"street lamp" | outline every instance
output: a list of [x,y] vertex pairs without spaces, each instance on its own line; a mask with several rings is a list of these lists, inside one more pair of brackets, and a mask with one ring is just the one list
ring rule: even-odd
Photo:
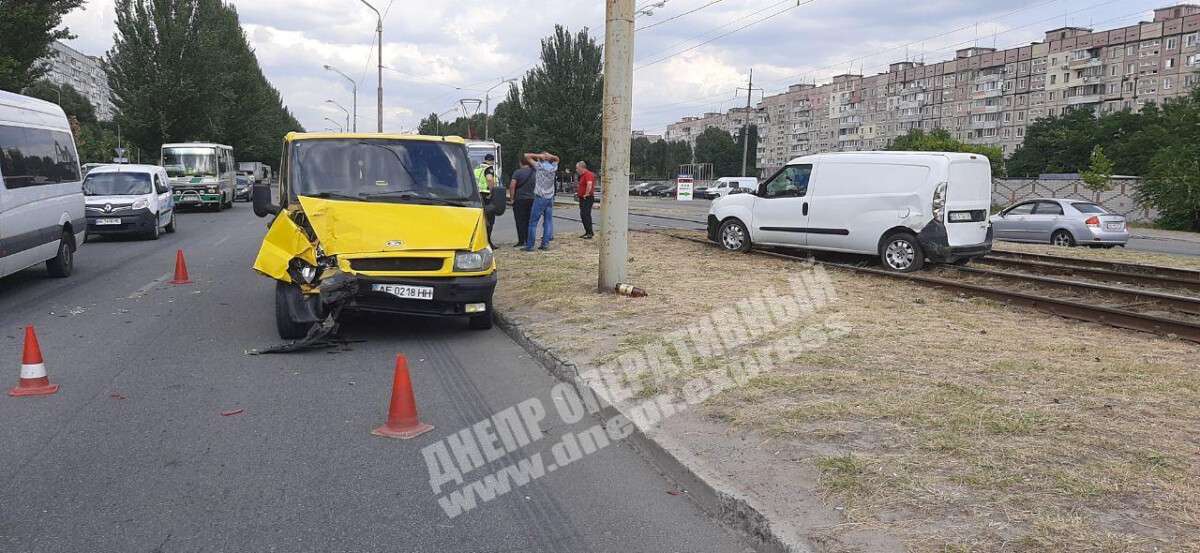
[[335,125],[340,129],[338,132],[344,132],[344,128],[341,123],[329,117],[324,117],[324,120],[331,122]]
[[359,0],[377,14],[377,37],[378,49],[377,102],[377,124],[379,133],[383,133],[383,98],[382,75],[383,66],[382,53],[382,46],[383,42],[382,37],[382,16],[378,10],[365,0]]
[[348,81],[349,81],[352,86],[352,98],[353,120],[353,131],[357,133],[357,84],[355,80],[336,68],[326,64],[322,68],[337,73]]
[[516,82],[519,79],[513,78],[509,78],[501,81],[487,90],[485,93],[485,109],[484,107],[485,115],[485,141],[490,140],[489,118],[490,112],[490,92],[496,88],[507,83]]
[[346,113],[346,124],[345,129],[351,129],[350,118],[350,112],[345,108],[332,99],[328,99],[324,102],[332,104]]
[[440,114],[435,117],[436,131],[439,136],[441,135],[441,119],[443,116],[453,112],[459,108],[452,108]]

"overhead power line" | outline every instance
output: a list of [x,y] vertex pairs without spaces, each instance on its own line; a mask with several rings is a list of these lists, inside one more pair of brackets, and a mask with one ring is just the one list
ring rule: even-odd
[[635,68],[635,70],[641,69],[667,60],[682,54],[688,52],[719,39],[776,17],[796,8],[809,4],[816,0],[798,1],[793,5],[737,28],[733,30],[716,36],[701,42],[681,51],[662,57],[650,62],[641,65]]
[[721,2],[724,0],[712,0],[712,1],[693,9],[657,22],[652,23],[635,29],[635,32],[637,32],[655,27],[683,17],[701,10]]

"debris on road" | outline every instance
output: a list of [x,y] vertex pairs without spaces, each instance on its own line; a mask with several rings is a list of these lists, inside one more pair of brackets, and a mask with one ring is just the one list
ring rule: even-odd
[[243,408],[237,408],[237,409],[222,411],[220,416],[231,416],[241,414],[245,411]]

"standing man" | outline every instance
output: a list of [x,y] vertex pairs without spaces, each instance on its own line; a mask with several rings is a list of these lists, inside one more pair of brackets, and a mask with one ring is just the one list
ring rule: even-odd
[[535,171],[527,158],[523,157],[518,161],[521,167],[512,174],[509,190],[509,198],[512,203],[514,219],[518,237],[518,242],[514,247],[521,248],[525,247],[530,224],[530,216],[535,198]]
[[540,249],[547,250],[553,238],[553,207],[559,158],[547,152],[540,153],[527,153],[523,156],[535,170],[534,200],[531,211],[527,237],[523,250],[528,252],[533,251],[533,244],[537,236],[537,224],[542,218],[543,234]]
[[576,196],[579,204],[580,216],[584,229],[584,233],[580,238],[587,239],[593,239],[593,233],[592,209],[595,202],[595,174],[589,171],[586,162],[580,160],[576,165],[576,169],[578,176],[578,186]]
[[[483,205],[488,205],[490,201],[492,191],[496,182],[496,177],[494,168],[495,156],[489,153],[485,155],[483,162],[474,169],[474,175],[482,200]],[[487,232],[489,244],[493,250],[497,249],[495,245],[492,241],[492,234],[495,218],[493,214],[485,214]]]

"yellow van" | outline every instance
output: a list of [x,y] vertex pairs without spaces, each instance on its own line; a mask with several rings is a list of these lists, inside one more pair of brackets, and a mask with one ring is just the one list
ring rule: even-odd
[[277,330],[283,339],[304,338],[318,323],[333,322],[344,309],[428,316],[468,318],[471,329],[486,329],[492,326],[492,297],[496,285],[495,264],[486,233],[485,211],[503,213],[505,191],[495,190],[491,204],[484,206],[474,180],[465,142],[461,138],[411,135],[328,133],[289,133],[285,138],[277,191],[264,182],[256,185],[253,196],[255,214],[262,217],[274,214],[253,269],[277,281],[275,294]]

